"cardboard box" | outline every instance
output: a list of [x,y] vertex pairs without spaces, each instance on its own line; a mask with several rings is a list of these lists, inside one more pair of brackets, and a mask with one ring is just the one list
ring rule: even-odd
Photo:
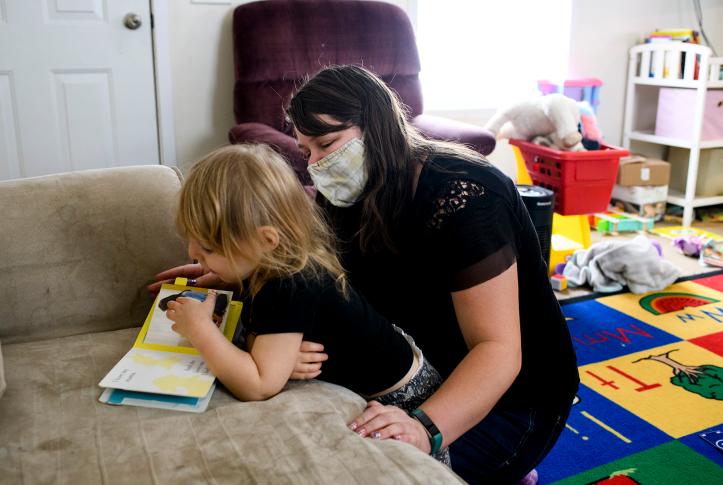
[[632,156],[620,159],[620,163],[617,176],[616,184],[622,186],[661,186],[668,185],[670,178],[670,174],[671,168],[669,163],[663,160],[648,158],[637,155]]
[[[723,149],[717,148],[715,149],[705,149],[700,151],[699,163],[697,175],[696,191],[696,195],[701,196],[715,196],[723,194]],[[685,148],[670,147],[668,158],[671,164],[671,175],[670,188],[678,191],[684,193],[686,188],[690,150]]]
[[642,217],[651,218],[658,222],[664,220],[666,209],[666,201],[668,193],[668,186],[635,186],[629,187],[621,186],[616,184],[613,189],[611,201],[611,205],[629,213],[636,214]]
[[662,201],[666,201],[668,194],[668,185],[658,186],[636,186],[628,187],[617,185],[613,186],[612,197],[621,200],[637,204],[647,204]]

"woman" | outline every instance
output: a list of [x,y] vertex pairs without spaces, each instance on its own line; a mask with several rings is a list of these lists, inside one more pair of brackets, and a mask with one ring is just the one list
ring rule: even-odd
[[[428,453],[449,445],[453,470],[470,483],[514,484],[528,474],[551,450],[566,422],[579,382],[576,360],[566,322],[550,286],[535,230],[512,180],[460,145],[425,140],[407,121],[400,102],[378,77],[357,66],[335,66],[323,70],[304,84],[292,100],[285,114],[296,130],[299,147],[308,158],[309,170],[317,190],[317,200],[328,212],[330,221],[342,244],[343,263],[352,285],[364,295],[374,308],[414,338],[446,382],[410,416],[396,407],[374,403],[349,425],[362,436],[401,439]],[[325,358],[320,346],[308,342],[303,344],[293,378],[311,378],[318,374]],[[194,273],[195,269],[178,269],[158,275],[159,279]]]

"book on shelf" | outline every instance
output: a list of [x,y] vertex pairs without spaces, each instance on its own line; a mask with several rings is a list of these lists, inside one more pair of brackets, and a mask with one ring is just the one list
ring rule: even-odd
[[[106,389],[100,400],[112,404],[142,406],[198,412],[204,411],[215,387],[215,377],[198,352],[187,339],[171,329],[173,322],[166,317],[167,304],[182,296],[204,301],[209,290],[186,286],[186,280],[179,278],[175,284],[163,284],[132,348],[113,368],[99,384]],[[236,332],[241,313],[242,303],[231,301],[233,292],[218,290],[218,295],[213,316],[214,321],[225,337],[232,341]]]
[[[700,44],[698,32],[690,29],[657,29],[646,38],[646,43],[687,43]],[[663,72],[662,77],[668,79],[683,79],[686,56],[686,52],[664,51]],[[696,55],[693,80],[698,80],[700,55]],[[655,77],[655,56],[660,54],[654,52],[651,61],[649,77]]]

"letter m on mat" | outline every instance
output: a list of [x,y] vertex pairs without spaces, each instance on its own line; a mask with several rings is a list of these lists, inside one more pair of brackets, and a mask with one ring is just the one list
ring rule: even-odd
[[[697,315],[692,315],[689,313],[684,314],[686,315],[678,315],[677,317],[684,323],[687,321],[694,321],[695,318],[704,319],[704,317]],[[719,316],[723,317],[723,314]]]
[[705,311],[701,311],[701,314],[702,313],[713,319],[717,322],[719,323],[723,321],[718,319],[718,318],[722,318],[723,319],[723,310],[717,307],[714,307],[717,311],[722,313],[717,313]]

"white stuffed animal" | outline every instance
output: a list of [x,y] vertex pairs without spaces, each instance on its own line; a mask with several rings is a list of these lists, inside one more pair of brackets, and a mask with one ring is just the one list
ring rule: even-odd
[[578,130],[581,119],[580,109],[574,100],[563,95],[557,93],[552,95],[532,97],[504,108],[500,108],[484,127],[495,135],[496,139],[515,139],[530,140],[536,136],[550,136],[555,145],[567,151],[586,151],[581,142],[582,136]]

